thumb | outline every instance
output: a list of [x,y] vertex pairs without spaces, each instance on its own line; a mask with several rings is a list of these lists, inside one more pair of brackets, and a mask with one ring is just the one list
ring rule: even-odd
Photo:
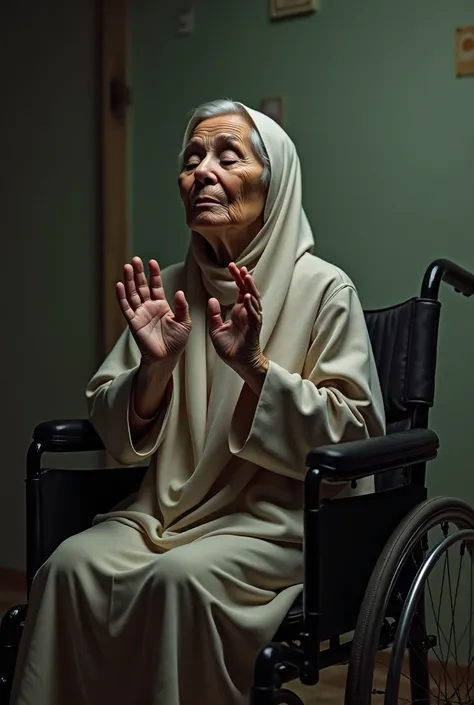
[[175,293],[174,299],[174,317],[177,322],[185,324],[190,322],[189,306],[183,291],[180,290]]
[[221,308],[219,303],[217,299],[211,298],[208,302],[208,321],[209,331],[211,334],[219,330],[223,325],[221,314]]

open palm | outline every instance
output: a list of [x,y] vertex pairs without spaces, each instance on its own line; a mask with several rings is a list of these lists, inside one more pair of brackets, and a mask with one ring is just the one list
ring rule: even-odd
[[240,269],[233,263],[228,267],[239,289],[238,298],[232,310],[230,320],[223,322],[219,303],[216,298],[209,299],[208,308],[209,332],[215,349],[218,355],[231,366],[252,364],[260,356],[260,333],[262,321],[262,312],[260,296],[253,281],[245,267]]
[[163,288],[159,266],[155,259],[149,261],[149,284],[145,275],[142,260],[138,257],[134,257],[131,264],[124,265],[124,282],[117,283],[117,298],[123,314],[145,362],[159,361],[180,354],[186,345],[191,329],[191,322],[188,305],[184,293],[180,290],[174,295],[174,313],[169,304]]

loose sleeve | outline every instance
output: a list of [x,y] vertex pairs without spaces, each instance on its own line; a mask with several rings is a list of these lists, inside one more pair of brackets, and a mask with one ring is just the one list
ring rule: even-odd
[[164,438],[173,391],[173,383],[171,379],[160,410],[151,426],[135,445],[132,440],[129,417],[129,409],[133,380],[140,363],[140,351],[127,328],[117,342],[113,349],[86,387],[86,395],[91,423],[101,438],[107,451],[122,465],[132,465],[143,461],[155,453]]
[[233,454],[276,473],[298,479],[304,479],[306,457],[309,451],[316,446],[360,439],[371,436],[383,435],[385,428],[383,401],[363,312],[356,292],[352,286],[344,284],[334,292],[321,309],[313,327],[311,342],[302,374],[292,373],[271,361],[259,398],[245,385],[233,415],[229,438],[229,447]]

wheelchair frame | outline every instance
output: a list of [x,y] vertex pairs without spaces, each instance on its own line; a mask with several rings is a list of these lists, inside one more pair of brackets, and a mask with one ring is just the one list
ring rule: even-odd
[[[281,700],[274,690],[297,676],[304,685],[316,685],[319,681],[321,669],[348,662],[350,658],[352,642],[340,643],[340,634],[330,637],[328,650],[320,651],[321,640],[328,635],[322,634],[321,576],[319,562],[313,560],[313,556],[321,556],[321,482],[353,482],[371,475],[375,476],[402,468],[410,468],[409,486],[415,489],[412,507],[426,498],[426,463],[437,457],[439,442],[437,434],[428,428],[430,404],[421,404],[413,410],[413,429],[384,436],[317,448],[308,454],[304,496],[304,573],[302,629],[297,644],[271,643],[260,651],[255,668],[251,704],[256,705],[276,705],[280,703],[303,705],[299,697],[288,692]],[[427,268],[422,282],[420,299],[438,302],[440,286],[443,281],[454,288],[456,292],[468,297],[474,294],[474,275],[446,259],[437,259]],[[425,705],[426,689],[425,654],[418,654],[418,661],[414,665],[419,685],[420,705]]]

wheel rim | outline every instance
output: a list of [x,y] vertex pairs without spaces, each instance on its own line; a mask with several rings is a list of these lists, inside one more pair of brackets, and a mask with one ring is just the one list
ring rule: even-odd
[[[394,640],[385,691],[384,705],[400,705],[408,702],[416,705],[420,702],[441,705],[471,705],[474,701],[474,611],[473,568],[474,530],[462,530],[448,535],[430,551],[429,555],[420,567],[408,594],[400,618]],[[428,685],[429,693],[425,691],[421,699],[413,699],[413,691],[408,695],[404,682],[404,664],[408,647],[414,645],[414,640],[419,644],[425,644],[429,677]],[[426,614],[426,629],[420,627],[418,616],[421,610]],[[415,657],[422,659],[420,650]],[[461,604],[461,611],[456,611]]]
[[[432,545],[439,543],[439,534],[443,537],[452,530],[474,529],[474,511],[468,504],[456,498],[441,497],[429,500],[415,509],[393,534],[384,552],[380,557],[367,589],[354,636],[346,686],[346,705],[383,705],[386,692],[386,679],[390,654],[388,650],[391,646],[404,602],[421,562]],[[420,704],[419,700],[409,699],[406,686],[399,700],[400,705],[408,703]],[[412,565],[410,580],[402,579],[405,567]],[[450,700],[433,699],[428,703],[439,705]],[[413,555],[416,550],[419,560],[415,566]],[[409,688],[410,676],[403,674]]]

